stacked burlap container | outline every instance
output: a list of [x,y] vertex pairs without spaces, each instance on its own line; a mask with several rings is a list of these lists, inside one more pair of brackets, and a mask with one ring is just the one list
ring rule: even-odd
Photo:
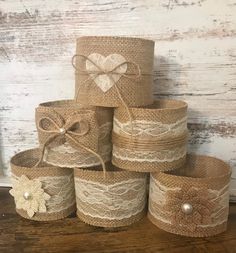
[[106,169],[106,176],[104,177],[101,167],[95,167],[84,169],[80,169],[78,168],[74,170],[76,199],[77,207],[77,214],[80,219],[86,223],[96,226],[109,227],[127,226],[142,218],[145,214],[146,210],[147,188],[147,175],[144,173],[138,173],[122,170],[110,164],[107,164]]
[[36,124],[38,132],[39,142],[43,148],[42,160],[48,163],[56,166],[73,168],[76,167],[88,167],[101,164],[101,159],[105,162],[110,161],[111,157],[111,136],[113,111],[107,108],[88,106],[82,106],[72,100],[62,100],[60,101],[54,101],[40,104],[36,109]]
[[[228,199],[229,193],[228,188],[231,170],[227,164],[215,158],[187,154],[188,131],[187,126],[187,104],[183,101],[167,99],[154,100],[152,95],[153,83],[154,42],[146,39],[102,36],[85,36],[77,39],[76,53],[72,58],[72,64],[75,69],[75,93],[74,100],[65,100],[42,103],[36,109],[36,124],[40,148],[25,151],[15,155],[11,160],[13,188],[10,192],[14,197],[17,213],[26,218],[36,220],[50,220],[63,218],[76,211],[78,217],[84,222],[94,226],[109,227],[127,226],[141,219],[148,212],[148,218],[158,227],[172,233],[196,237],[210,236],[225,231],[227,223],[229,203]],[[147,192],[150,177],[149,204],[147,209]]]
[[16,210],[18,214],[25,218],[33,220],[42,221],[55,220],[65,218],[76,210],[75,201],[73,170],[66,168],[57,167],[43,163],[38,166],[36,166],[41,155],[41,150],[37,149],[31,149],[19,153],[12,157],[11,161],[12,181],[12,190],[10,190],[10,194],[14,197],[16,205]]
[[178,168],[184,165],[186,156],[187,132],[187,103],[180,101],[163,99],[165,100],[156,100],[154,104],[146,107],[130,108],[132,119],[130,119],[125,108],[123,107],[115,109],[114,117],[113,138],[113,150],[112,163],[123,169],[144,172],[155,172],[174,169]]
[[229,208],[229,187],[231,171],[229,165],[222,161],[213,157],[196,155],[188,155],[186,164],[179,170],[169,172],[151,173],[148,219],[160,228],[172,233],[193,237],[200,237],[211,236],[225,231],[227,227],[228,214]]
[[74,57],[76,73],[75,77],[76,79],[76,86],[75,98],[80,104],[110,107],[124,106],[125,103],[128,106],[143,106],[152,104],[153,100],[152,89],[153,78],[152,73],[153,69],[154,47],[154,41],[136,38],[113,37],[107,36],[86,36],[77,39],[76,55]]

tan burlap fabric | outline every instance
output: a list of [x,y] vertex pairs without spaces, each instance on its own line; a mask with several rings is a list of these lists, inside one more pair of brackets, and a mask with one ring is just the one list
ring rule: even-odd
[[96,167],[84,169],[74,169],[75,185],[76,192],[77,214],[82,221],[91,225],[105,227],[117,227],[129,225],[141,219],[146,212],[147,184],[147,175],[144,173],[139,173],[120,170],[110,164],[106,164],[107,173],[105,178],[101,167]]
[[128,170],[144,172],[155,172],[169,170],[179,168],[185,163],[186,155],[186,147],[188,135],[187,126],[187,104],[183,101],[163,99],[165,100],[156,100],[153,105],[139,108],[129,108],[132,118],[132,122],[124,107],[116,108],[114,113],[112,143],[113,141],[113,146],[112,163],[121,168]]
[[[88,104],[98,106],[115,107],[120,106],[125,104],[129,106],[143,106],[151,104],[153,101],[152,93],[153,75],[154,41],[136,38],[113,37],[105,36],[98,37],[94,36],[88,36],[86,37],[81,37],[77,39],[77,45],[76,54],[74,58],[74,65],[76,69],[75,98],[82,104]],[[109,88],[100,88],[105,85]]]
[[[112,126],[112,119],[113,113],[112,109],[87,106],[87,107],[79,105],[72,100],[62,100],[60,101],[47,102],[39,105],[36,109],[36,124],[38,132],[39,142],[42,149],[42,154],[45,161],[50,164],[61,167],[92,166],[97,159],[103,159],[106,161],[110,160],[110,154],[111,150],[110,143],[110,134]],[[83,161],[82,165],[78,162]]]
[[[12,180],[13,186],[12,190],[16,205],[16,210],[22,217],[33,220],[42,221],[55,220],[64,218],[76,211],[73,174],[73,169],[55,167],[42,162],[41,167],[35,167],[35,166],[42,152],[38,149],[31,149],[19,153],[12,157],[11,162]],[[24,193],[28,193],[30,197],[29,199],[24,199]],[[29,211],[33,212],[32,216],[29,216]],[[43,212],[41,209],[44,207]],[[46,193],[46,198],[44,198]]]
[[200,237],[211,236],[225,231],[227,226],[229,203],[229,186],[231,170],[228,164],[218,159],[208,156],[188,155],[186,164],[181,169],[169,172],[151,173],[148,217],[151,221],[160,228],[169,232],[186,236],[195,237]]

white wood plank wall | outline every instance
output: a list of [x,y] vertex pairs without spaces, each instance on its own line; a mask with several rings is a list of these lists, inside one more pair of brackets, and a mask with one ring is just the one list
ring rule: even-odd
[[37,145],[34,121],[34,109],[39,102],[64,98],[72,98],[74,93],[74,75],[70,62],[75,50],[75,38],[84,35],[120,35],[150,38],[156,41],[155,73],[157,79],[155,83],[155,95],[161,97],[171,97],[186,100],[189,104],[189,128],[191,132],[189,147],[190,151],[217,156],[229,162],[233,169],[231,189],[231,195],[236,197],[236,68],[236,0],[107,0],[40,0],[0,0],[0,165],[4,170],[4,174],[9,174],[9,158],[16,152]]

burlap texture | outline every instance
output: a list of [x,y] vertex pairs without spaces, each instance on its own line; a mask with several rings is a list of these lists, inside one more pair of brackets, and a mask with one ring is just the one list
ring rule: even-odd
[[[169,99],[156,99],[153,103],[153,104],[142,107],[130,107],[129,109],[131,114],[133,118],[133,120],[139,120],[156,121],[161,122],[167,124],[173,123],[186,116],[187,114],[187,103],[183,101],[179,100]],[[124,107],[119,107],[114,110],[114,117],[118,119],[118,120],[122,122],[126,122],[130,120]]]
[[[90,106],[86,106],[80,105],[72,100],[63,100],[59,101],[53,101],[40,104],[36,109],[36,124],[38,132],[38,137],[41,148],[47,143],[46,148],[49,148],[45,160],[47,163],[62,167],[72,167],[73,161],[75,161],[79,154],[89,154],[86,150],[77,145],[74,141],[64,135],[57,134],[56,138],[52,138],[50,142],[47,141],[54,135],[55,130],[58,131],[58,128],[68,128],[65,130],[70,130],[72,138],[83,146],[92,150],[99,155],[104,145],[109,145],[110,141],[110,133],[107,134],[106,139],[100,131],[100,127],[108,123],[112,124],[113,110],[108,108],[101,108]],[[78,152],[70,152],[69,155],[65,153],[64,154],[55,152],[50,149],[64,144],[66,142]],[[55,122],[56,126],[51,122],[51,121]]]
[[[230,180],[231,172],[229,165],[217,158],[206,156],[190,154],[187,158],[186,164],[180,169],[168,172],[152,173],[150,174],[158,184],[161,190],[165,199],[164,206],[162,200],[153,203],[153,197],[158,195],[161,200],[160,192],[152,192],[149,198],[149,208],[148,217],[150,221],[160,228],[168,232],[181,235],[193,237],[201,237],[212,236],[225,231],[227,227],[228,212],[229,204],[228,198],[229,194],[228,188]],[[185,215],[181,209],[181,205],[187,202],[193,206],[193,212]],[[150,191],[156,189],[151,186],[156,183],[152,182],[150,185]],[[178,189],[182,189],[180,191],[183,195],[180,194]],[[193,225],[195,225],[196,229],[193,229]]]
[[[55,177],[55,182],[57,181],[56,177],[65,176],[69,176],[73,174],[73,169],[55,167],[42,162],[41,167],[34,167],[38,160],[41,153],[39,149],[31,149],[19,153],[12,157],[10,162],[12,175],[15,177],[20,177],[24,175],[31,180],[44,177],[51,177],[51,178]],[[42,213],[36,212],[33,217],[29,217],[26,211],[22,209],[16,209],[17,213],[23,217],[29,219],[39,221],[45,221],[61,219],[66,217],[75,212],[76,208],[75,203],[68,205],[67,200],[68,199],[64,199],[62,203],[64,208],[66,209],[54,212],[47,213],[49,212]],[[57,190],[50,190],[50,196],[52,197],[58,194]],[[70,187],[74,188],[73,181],[70,186]],[[74,195],[69,197],[74,199]],[[44,191],[47,193],[47,190]],[[69,206],[66,208],[67,205]]]
[[[125,103],[129,106],[144,106],[152,103],[153,101],[152,93],[153,89],[153,77],[152,73],[153,69],[154,47],[154,41],[136,38],[113,37],[105,36],[98,37],[94,36],[89,36],[85,37],[81,37],[77,39],[76,55],[83,55],[87,57],[93,53],[98,53],[106,57],[111,54],[120,54],[125,58],[127,62],[133,62],[139,66],[141,74],[140,78],[136,80],[131,78],[121,77],[116,83],[116,84]],[[118,95],[115,87],[114,86],[106,92],[104,92],[98,87],[94,81],[86,81],[89,77],[89,73],[86,73],[86,67],[85,65],[86,59],[81,57],[76,57],[76,58],[75,93],[78,100],[81,104],[88,104],[98,106],[115,107],[124,105]],[[126,74],[131,74],[135,75],[135,70],[132,64],[128,64],[128,68]],[[85,73],[81,73],[77,70],[83,70]]]
[[[142,134],[138,136],[134,134],[133,136],[121,130],[118,134],[113,131],[112,137],[113,147],[112,163],[120,168],[133,171],[146,172],[153,172],[173,170],[184,165],[186,156],[186,148],[188,137],[187,127],[181,134],[173,135],[171,131],[168,135],[156,135],[158,136],[148,135],[142,136]],[[128,114],[127,116],[126,108],[122,107],[116,108],[114,112],[114,120],[118,120],[122,124],[130,122],[130,126],[135,125],[134,121],[141,121],[164,124],[166,125],[175,123],[187,117],[187,104],[183,101],[163,99],[164,100],[156,100],[153,105],[137,108],[133,107],[129,108],[132,119],[131,122]],[[136,151],[143,152],[143,159],[146,161],[130,160],[126,157],[121,158],[119,152],[116,156],[114,150],[116,149],[122,149],[136,152]],[[160,155],[160,161],[148,161],[147,154],[143,151],[158,152]],[[176,153],[176,158],[171,161],[167,159],[162,158],[166,152],[172,152],[171,158],[175,157]],[[178,156],[176,149],[184,150],[182,155]],[[156,128],[159,128],[157,124]]]
[[[109,163],[105,165],[107,170],[105,176],[100,166],[95,166],[97,167],[83,169],[79,168],[74,169],[75,187],[77,187],[76,178],[84,180],[89,182],[93,182],[98,185],[99,193],[101,190],[101,185],[106,185],[108,188],[111,184],[114,191],[114,185],[124,182],[128,180],[137,179],[145,179],[147,175],[146,173],[141,173],[126,171],[120,169],[116,167]],[[82,212],[77,208],[77,215],[82,221],[86,223],[94,226],[107,227],[115,227],[126,226],[131,224],[141,219],[145,215],[146,211],[146,202],[142,204],[144,204],[144,208],[137,213],[127,218],[121,219],[112,219],[112,220],[104,218],[98,217],[93,217],[91,214],[89,215],[90,210],[96,210],[96,204],[90,203],[85,210],[89,213],[86,214]],[[76,196],[77,206],[79,205],[81,207],[87,203],[83,202],[77,194],[77,189],[76,191]],[[116,199],[113,195],[112,203],[103,202],[109,205],[118,206],[119,202],[116,203]],[[130,192],[126,194],[125,198],[132,200],[134,197]],[[106,194],[111,194],[111,192],[107,193],[108,192],[103,192],[100,194],[104,194],[102,202],[106,200]],[[112,216],[116,216],[118,211],[115,208],[112,212]],[[102,216],[104,211],[97,209],[98,214]],[[144,195],[146,195],[146,184],[143,190]],[[102,211],[100,214],[98,210]]]

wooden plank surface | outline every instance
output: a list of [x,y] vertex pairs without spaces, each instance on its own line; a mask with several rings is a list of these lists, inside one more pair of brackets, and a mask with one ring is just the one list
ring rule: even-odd
[[213,237],[203,238],[193,238],[174,235],[161,230],[155,226],[146,218],[131,226],[112,230],[90,226],[82,222],[74,215],[63,220],[47,222],[37,222],[24,219],[15,213],[13,199],[8,193],[9,189],[0,188],[0,197],[1,201],[0,212],[0,252],[9,253],[45,252],[46,253],[66,253],[99,252],[103,253],[107,252],[120,253],[124,252],[135,253],[155,252],[170,253],[188,253],[192,252],[196,253],[200,252],[209,253],[236,253],[236,205],[231,203],[228,228],[227,232],[221,234]]
[[87,35],[116,35],[133,36],[149,38],[156,41],[155,56],[155,71],[154,94],[158,97],[172,97],[185,100],[189,103],[189,127],[191,132],[188,150],[217,156],[231,163],[233,169],[231,189],[231,195],[236,197],[236,70],[236,0],[167,0],[79,0],[46,1],[16,0],[0,0],[0,152],[0,166],[4,168],[4,172],[9,174],[8,164],[10,156],[19,151],[37,145],[36,134],[34,123],[34,108],[39,102],[64,98],[72,98],[74,93],[74,75],[70,60],[75,51],[75,40],[78,36]]
[[131,226],[112,230],[90,226],[82,222],[74,215],[68,218],[62,220],[47,222],[37,222],[24,219],[15,213],[13,199],[9,194],[7,188],[0,188],[0,197],[1,201],[0,212],[0,252],[7,253],[43,253],[41,252],[50,253],[81,253],[85,252],[90,253],[103,253],[107,252],[112,253],[188,253],[236,253],[236,205],[231,203],[228,227],[228,231],[213,237],[203,238],[193,238],[174,235],[161,230],[155,226],[146,218]]

